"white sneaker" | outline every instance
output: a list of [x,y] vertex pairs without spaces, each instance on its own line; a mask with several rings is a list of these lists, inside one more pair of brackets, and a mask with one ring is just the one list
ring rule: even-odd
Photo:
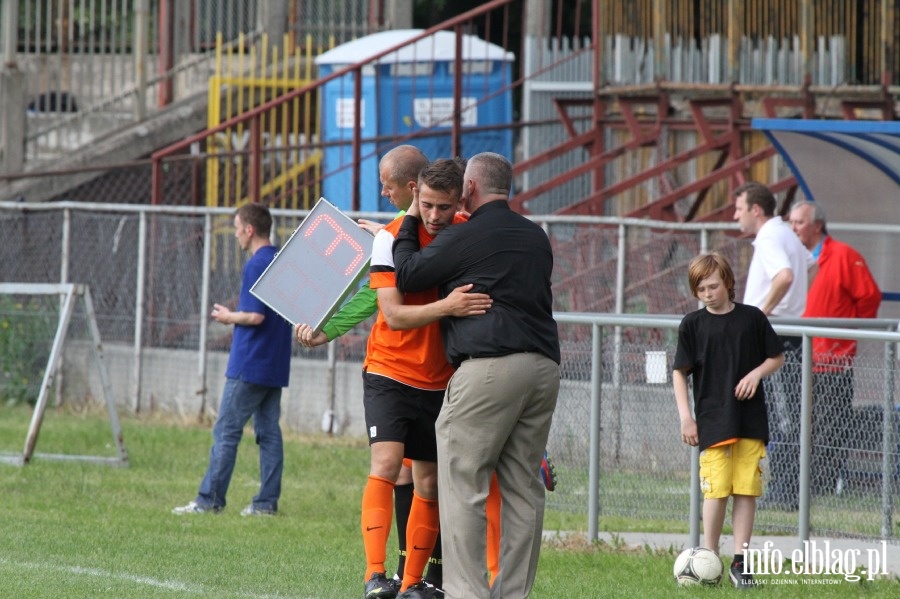
[[277,513],[273,510],[266,510],[255,507],[252,503],[243,509],[240,513],[241,516],[273,516]]
[[222,511],[222,507],[206,507],[198,505],[195,501],[191,501],[188,505],[172,508],[171,514],[177,515],[211,513],[216,514]]

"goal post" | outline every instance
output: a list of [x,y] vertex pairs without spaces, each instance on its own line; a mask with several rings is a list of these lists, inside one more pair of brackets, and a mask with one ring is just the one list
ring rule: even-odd
[[[58,296],[60,300],[59,314],[55,333],[43,375],[22,454],[0,454],[0,461],[24,466],[34,457],[46,459],[87,461],[125,467],[129,464],[121,428],[104,359],[100,334],[89,286],[81,284],[0,283],[0,296]],[[116,453],[116,457],[41,453],[35,451],[50,392],[61,366],[65,343],[76,304],[80,302],[83,308],[85,321],[91,340],[91,351],[100,381],[107,411]]]

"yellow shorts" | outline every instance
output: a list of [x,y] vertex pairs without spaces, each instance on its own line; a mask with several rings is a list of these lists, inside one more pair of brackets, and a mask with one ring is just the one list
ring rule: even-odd
[[709,448],[701,452],[699,460],[701,489],[706,499],[724,498],[734,495],[760,496],[762,491],[761,461],[766,455],[764,442],[757,439],[738,439],[735,443]]

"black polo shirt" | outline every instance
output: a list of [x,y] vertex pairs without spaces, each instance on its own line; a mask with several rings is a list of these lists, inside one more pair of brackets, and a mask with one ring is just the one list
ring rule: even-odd
[[438,286],[441,297],[446,297],[455,287],[471,283],[473,292],[489,293],[493,301],[492,307],[483,315],[462,318],[448,317],[441,320],[447,358],[454,366],[471,357],[493,357],[525,352],[540,353],[559,363],[560,355],[557,326],[552,314],[551,279],[553,260],[549,239],[543,229],[525,217],[512,211],[506,200],[496,200],[483,205],[471,215],[468,222],[446,228],[427,246],[420,249],[418,238],[418,219],[406,215],[393,247],[397,286],[402,292],[419,291]]

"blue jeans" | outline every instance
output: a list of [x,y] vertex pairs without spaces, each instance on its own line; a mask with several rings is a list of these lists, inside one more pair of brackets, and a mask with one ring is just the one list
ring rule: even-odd
[[258,495],[253,498],[253,505],[259,510],[276,511],[281,489],[283,465],[283,440],[279,423],[281,388],[258,385],[227,377],[217,419],[213,431],[213,445],[210,452],[209,465],[195,501],[198,505],[208,508],[223,508],[226,504],[226,495],[233,472],[238,448],[246,423],[253,417],[256,440],[260,451],[260,473],[261,483]]

